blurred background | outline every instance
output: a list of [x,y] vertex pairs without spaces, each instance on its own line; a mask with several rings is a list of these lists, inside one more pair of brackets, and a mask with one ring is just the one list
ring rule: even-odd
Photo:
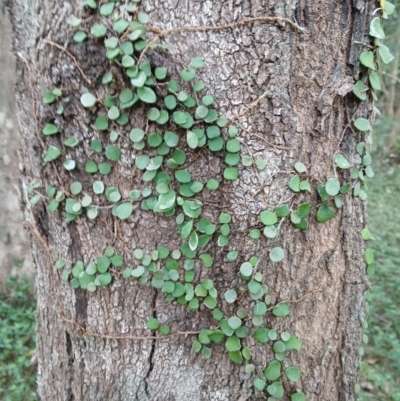
[[[375,250],[375,274],[369,277],[372,285],[368,295],[369,311],[365,333],[367,343],[361,351],[363,360],[359,399],[363,401],[400,401],[400,193],[400,19],[399,14],[400,0],[396,0],[397,10],[385,24],[386,44],[396,57],[388,66],[382,65],[382,88],[378,104],[381,113],[374,125],[373,165],[375,177],[368,181],[368,227],[376,239],[367,245]],[[35,401],[36,366],[31,363],[35,346],[34,319],[35,301],[33,289],[33,271],[29,245],[29,236],[22,226],[19,204],[18,133],[13,92],[13,74],[14,62],[10,49],[11,28],[4,7],[0,1],[0,81],[2,86],[0,92],[0,401]]]

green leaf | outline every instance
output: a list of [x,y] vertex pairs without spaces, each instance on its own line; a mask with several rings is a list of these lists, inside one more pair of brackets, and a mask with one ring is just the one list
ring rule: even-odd
[[381,23],[381,19],[380,17],[376,17],[374,18],[373,18],[370,24],[370,33],[369,31],[370,36],[376,37],[376,38],[380,39],[384,39],[385,38],[385,34]]
[[148,329],[153,330],[154,330],[158,329],[159,325],[158,320],[155,318],[150,318],[149,320],[148,318],[147,325]]
[[292,382],[296,382],[300,379],[301,375],[301,371],[299,367],[289,367],[285,369],[285,373],[288,379]]
[[371,264],[374,263],[374,253],[372,249],[368,248],[365,251],[365,259],[367,264]]
[[326,192],[325,187],[319,184],[318,183],[317,190],[317,191],[322,201],[325,201],[329,199],[329,195]]
[[265,381],[259,378],[254,380],[253,385],[257,391],[261,392],[265,389],[266,383]]
[[335,177],[331,178],[329,178],[326,183],[325,186],[326,193],[331,196],[336,196],[339,192],[340,188],[340,184],[339,180]]
[[348,160],[342,155],[340,154],[336,154],[338,155],[335,155],[334,161],[336,165],[337,166],[342,169],[346,169],[350,168],[350,164]]
[[45,125],[42,131],[43,134],[47,136],[53,135],[59,132],[58,128],[53,124],[49,124],[49,123]]
[[302,219],[308,217],[311,211],[311,202],[307,202],[299,205],[297,210],[298,216]]
[[70,190],[73,195],[78,195],[82,190],[82,184],[78,181],[74,181],[70,186]]
[[56,147],[52,145],[50,145],[47,150],[46,154],[43,159],[45,162],[49,162],[54,160],[58,158],[61,154],[61,151]]
[[181,77],[183,81],[188,82],[194,79],[195,75],[196,75],[196,71],[192,69],[188,68],[190,69],[186,69],[181,72]]
[[268,210],[264,210],[260,215],[260,220],[263,224],[267,226],[271,225],[276,224],[278,220],[276,215],[275,213]]
[[303,163],[299,162],[296,162],[294,165],[295,170],[299,173],[302,173],[306,172],[306,167]]
[[240,268],[240,272],[243,276],[247,278],[251,276],[253,272],[253,268],[251,264],[248,262],[243,262]]
[[173,190],[171,190],[165,194],[160,194],[158,200],[158,206],[160,210],[165,211],[170,209],[175,205],[176,197],[176,192]]
[[114,161],[119,161],[121,156],[121,152],[119,148],[113,145],[107,145],[106,150],[106,156],[109,160]]
[[392,55],[388,47],[382,44],[379,44],[379,48],[378,48],[381,59],[385,64],[387,64],[394,60],[395,57]]
[[242,326],[242,320],[239,318],[235,316],[228,318],[228,324],[231,328],[235,330]]
[[281,204],[283,205],[278,206],[275,211],[276,216],[279,217],[279,218],[288,216],[290,214],[290,210],[288,206],[285,204]]
[[93,36],[97,38],[101,38],[105,36],[107,32],[107,30],[106,26],[103,25],[98,23],[94,23],[90,31]]
[[354,85],[353,92],[359,99],[364,101],[365,100],[367,99],[367,93],[366,95],[367,88],[363,81],[360,80]]
[[288,185],[290,189],[294,192],[300,192],[300,178],[298,175],[294,175],[289,181]]
[[288,315],[289,315],[290,311],[289,305],[286,303],[280,303],[280,304],[272,309],[272,312],[275,316],[280,317],[284,317]]
[[137,89],[137,93],[139,97],[139,99],[146,103],[155,103],[157,99],[155,92],[151,89],[151,88],[144,86]]
[[189,147],[189,148],[193,149],[197,148],[198,144],[198,139],[195,133],[189,130],[187,132],[186,140],[187,138],[187,143]]
[[237,298],[237,294],[235,290],[233,289],[229,289],[224,293],[224,297],[226,301],[226,302],[230,304],[235,302]]
[[301,343],[297,337],[293,335],[292,335],[288,341],[283,341],[285,342],[286,350],[295,350],[300,351],[301,349]]
[[365,51],[361,53],[359,59],[361,63],[362,64],[367,67],[373,69],[371,70],[376,70],[375,66],[374,57],[374,53],[371,51]]
[[74,42],[78,43],[82,43],[87,37],[87,34],[85,32],[81,31],[76,31],[73,37]]
[[114,10],[115,3],[108,3],[106,4],[102,4],[100,8],[100,14],[104,16],[108,16],[111,15]]
[[233,261],[237,259],[239,252],[237,251],[230,251],[226,256],[226,257],[229,261]]
[[243,363],[243,358],[240,352],[239,351],[235,351],[233,352],[229,352],[228,355],[230,360],[235,363],[240,365],[241,364]]
[[369,228],[365,228],[361,231],[361,235],[362,237],[365,241],[370,240],[375,240],[375,239],[371,233],[368,229]]
[[376,91],[380,91],[382,88],[381,86],[379,74],[375,71],[371,71],[369,75],[369,80],[372,88]]
[[323,223],[331,219],[335,216],[335,211],[326,204],[324,204],[320,206],[317,212],[316,218],[318,223]]
[[267,387],[267,392],[272,396],[275,398],[279,398],[283,397],[284,393],[284,391],[282,383],[278,382],[275,382],[273,383]]
[[268,334],[269,330],[265,328],[260,328],[254,332],[253,337],[254,337],[256,341],[263,344],[268,342],[270,339],[268,336]]
[[230,336],[232,337],[228,337],[225,343],[225,348],[230,352],[240,351],[241,347],[240,339],[234,335]]
[[272,360],[264,371],[264,375],[267,380],[272,381],[279,379],[281,372],[281,364],[279,361],[275,360]]
[[354,125],[358,130],[363,131],[371,131],[372,129],[370,124],[368,120],[360,117],[354,121]]
[[203,262],[205,268],[209,268],[211,267],[213,262],[211,257],[210,254],[201,254],[199,257]]
[[117,217],[122,220],[125,220],[129,218],[132,213],[133,209],[133,207],[131,203],[130,202],[126,202],[119,205],[116,210],[117,214]]
[[306,398],[304,393],[302,392],[298,392],[291,395],[291,401],[306,401]]
[[271,260],[272,261],[276,263],[282,261],[284,258],[284,253],[283,249],[279,247],[275,247],[270,251],[269,256]]
[[80,99],[81,103],[85,108],[89,108],[94,106],[97,100],[95,96],[93,94],[89,93],[83,93]]
[[204,66],[204,62],[203,58],[199,57],[196,57],[192,59],[190,65],[195,68],[202,68]]

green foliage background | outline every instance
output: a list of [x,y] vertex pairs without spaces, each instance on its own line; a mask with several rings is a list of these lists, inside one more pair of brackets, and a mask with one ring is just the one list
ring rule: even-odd
[[10,277],[7,281],[5,290],[0,291],[0,400],[5,401],[32,401],[36,400],[35,392],[36,388],[36,368],[31,365],[31,359],[33,355],[35,346],[35,321],[34,312],[36,305],[33,293],[32,280],[28,278]]

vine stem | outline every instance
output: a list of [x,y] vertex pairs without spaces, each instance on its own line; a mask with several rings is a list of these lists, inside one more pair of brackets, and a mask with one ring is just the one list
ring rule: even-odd
[[139,336],[123,335],[107,334],[103,334],[92,332],[87,331],[83,326],[76,321],[71,319],[66,318],[61,309],[58,311],[60,319],[66,322],[71,324],[77,328],[81,331],[83,336],[88,336],[114,340],[161,340],[183,335],[184,336],[200,334],[200,331],[190,331],[184,332],[178,331],[174,333],[164,336]]
[[242,20],[234,23],[216,26],[185,26],[173,28],[164,31],[157,27],[151,26],[147,26],[146,29],[156,34],[161,37],[165,37],[172,34],[183,32],[199,32],[220,31],[229,29],[233,29],[244,25],[251,24],[258,22],[284,22],[288,24],[301,32],[305,32],[306,30],[287,18],[281,17],[255,17]]
[[67,54],[72,60],[82,76],[90,86],[92,86],[92,82],[90,80],[84,73],[76,59],[77,58],[70,53],[70,52],[60,45],[50,40],[44,40],[44,43],[56,47]]
[[322,291],[322,288],[319,288],[307,293],[301,297],[295,300],[282,300],[272,307],[268,308],[267,311],[269,311],[273,309],[283,303],[289,303],[294,304],[300,302],[307,297],[308,297],[314,294],[315,293]]

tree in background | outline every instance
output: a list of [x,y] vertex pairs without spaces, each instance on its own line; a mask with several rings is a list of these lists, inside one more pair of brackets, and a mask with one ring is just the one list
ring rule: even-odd
[[368,68],[375,69],[377,53],[369,52],[369,34],[380,39],[382,10],[370,21],[374,3],[363,1],[339,4],[325,0],[315,5],[285,1],[276,5],[263,1],[213,2],[177,1],[171,4],[154,1],[97,3],[90,0],[50,4],[43,0],[14,0],[11,7],[18,78],[16,88],[22,140],[21,156],[24,175],[26,225],[31,231],[38,301],[37,317],[38,394],[42,400],[182,400],[187,398],[217,400],[273,399],[310,400],[355,400],[366,291],[365,263],[373,260],[359,233],[365,226],[363,176],[368,173],[371,104],[358,82],[368,83]]

